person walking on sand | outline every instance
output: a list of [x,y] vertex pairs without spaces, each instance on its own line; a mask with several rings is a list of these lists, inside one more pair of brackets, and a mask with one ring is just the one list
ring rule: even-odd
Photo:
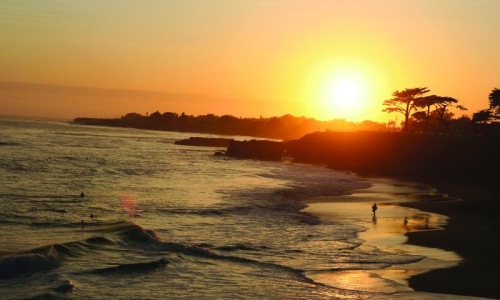
[[374,203],[372,207],[372,211],[375,216],[376,212],[376,211],[378,208],[376,203]]

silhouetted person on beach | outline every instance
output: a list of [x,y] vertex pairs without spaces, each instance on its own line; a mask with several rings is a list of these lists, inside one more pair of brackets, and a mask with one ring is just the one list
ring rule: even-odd
[[404,222],[404,226],[407,226],[408,222],[408,217],[405,217]]
[[80,195],[81,198],[84,198],[84,192],[82,191]]
[[85,224],[84,220],[81,220],[81,228],[84,229],[84,226]]
[[375,215],[378,208],[376,203],[374,203],[372,207],[372,211],[374,215]]
[[92,214],[91,212],[90,217],[92,220],[94,216],[93,217],[93,213]]

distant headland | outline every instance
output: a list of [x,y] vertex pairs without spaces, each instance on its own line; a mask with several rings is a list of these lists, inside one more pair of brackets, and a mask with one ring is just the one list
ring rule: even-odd
[[370,121],[365,121],[357,123],[340,119],[328,121],[319,121],[311,118],[301,117],[295,117],[289,114],[279,117],[261,118],[239,118],[234,116],[228,115],[219,116],[211,114],[196,116],[171,112],[160,113],[158,111],[148,115],[143,115],[136,113],[129,113],[119,118],[86,118],[80,117],[73,120],[75,124],[117,127],[124,127],[142,129],[200,133],[204,133],[224,135],[239,135],[259,137],[275,139],[295,139],[312,132],[329,130],[342,131],[392,131],[397,129],[386,124]]
[[382,123],[367,120],[357,123],[339,119],[328,121],[319,121],[311,118],[297,117],[287,114],[280,117],[262,118],[240,118],[230,115],[219,116],[211,114],[197,116],[167,112],[162,113],[158,111],[146,116],[136,113],[129,113],[119,118],[106,119],[77,117],[73,122],[78,124],[119,127],[126,127],[142,129],[206,133],[225,135],[239,135],[280,139],[296,139],[313,132],[323,131],[350,132],[362,131],[391,132],[400,131],[405,134],[430,135],[445,135],[462,136],[497,135],[500,118],[500,89],[494,87],[489,96],[489,107],[472,114],[472,118],[466,115],[456,118],[449,108],[454,108],[461,111],[468,110],[463,106],[458,104],[458,100],[452,97],[435,95],[425,96],[431,91],[425,87],[415,87],[393,92],[392,98],[385,100],[382,104],[382,111],[401,115],[404,121],[399,124],[393,120]]

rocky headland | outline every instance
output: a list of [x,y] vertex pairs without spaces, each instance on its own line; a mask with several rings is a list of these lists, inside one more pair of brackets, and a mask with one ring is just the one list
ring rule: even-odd
[[176,144],[183,145],[195,146],[216,147],[222,147],[226,148],[229,147],[231,141],[234,141],[234,139],[222,138],[216,138],[196,137],[190,137],[190,138],[177,141],[173,142]]

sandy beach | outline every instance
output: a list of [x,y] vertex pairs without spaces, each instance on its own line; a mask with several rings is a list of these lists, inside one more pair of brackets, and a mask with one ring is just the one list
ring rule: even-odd
[[[460,264],[451,268],[435,270],[410,278],[410,286],[417,290],[439,293],[445,293],[493,298],[500,299],[500,286],[497,279],[500,262],[498,258],[498,247],[499,225],[497,214],[500,204],[498,189],[467,184],[434,183],[440,192],[445,193],[461,200],[448,202],[432,201],[432,199],[401,204],[407,207],[443,214],[449,217],[448,223],[443,231],[436,231],[428,234],[417,232],[407,233],[409,244],[421,245],[454,251],[464,258]],[[443,277],[448,280],[442,281]]]
[[[344,289],[362,289],[386,293],[403,292],[412,290],[426,292],[479,297],[496,298],[500,297],[500,290],[494,279],[498,264],[495,260],[495,234],[499,225],[494,222],[492,206],[488,209],[487,205],[494,206],[495,193],[464,187],[460,188],[454,185],[435,184],[431,185],[385,178],[369,178],[372,188],[356,190],[349,195],[308,199],[306,203],[308,207],[304,211],[318,217],[325,222],[337,222],[343,218],[355,219],[367,230],[359,233],[358,237],[363,241],[363,250],[388,252],[428,257],[413,263],[366,271],[329,271],[306,274],[311,278],[318,282]],[[370,212],[373,202],[377,202],[378,208],[375,216]]]

